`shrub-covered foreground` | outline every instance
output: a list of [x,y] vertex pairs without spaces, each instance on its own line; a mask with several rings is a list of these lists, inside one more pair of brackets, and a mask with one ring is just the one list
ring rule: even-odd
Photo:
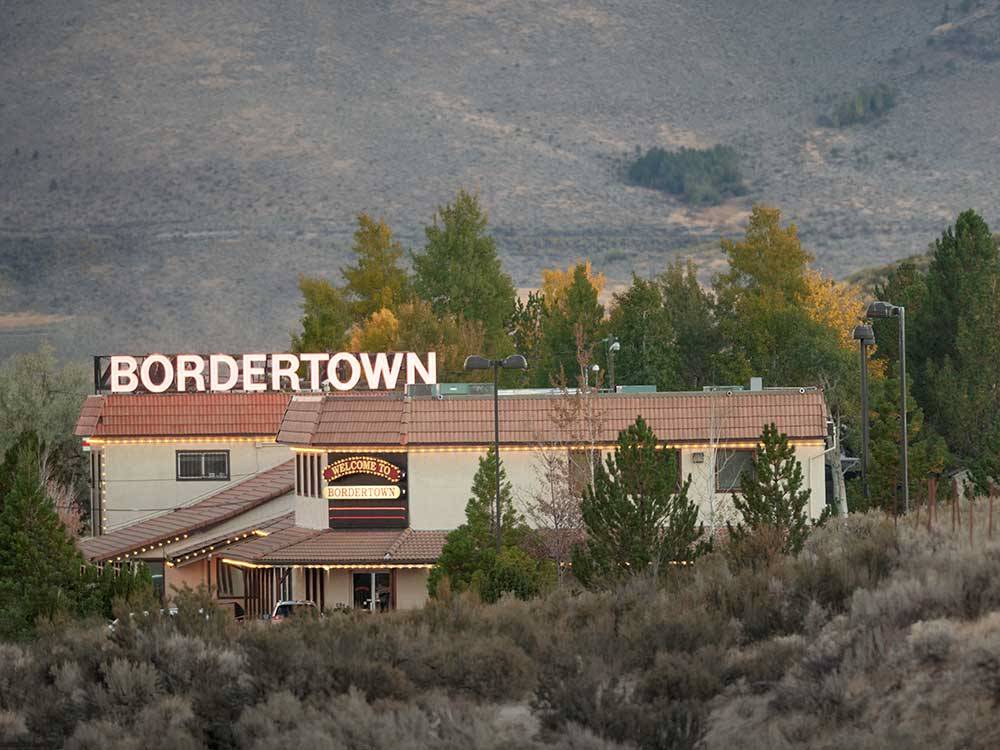
[[797,558],[760,552],[773,544],[751,539],[671,571],[664,581],[640,580],[610,592],[556,592],[543,599],[483,605],[465,595],[431,603],[425,610],[376,616],[343,615],[271,625],[238,626],[220,618],[198,616],[196,597],[186,596],[177,618],[139,618],[112,631],[100,624],[44,629],[34,643],[0,645],[0,744],[82,748],[295,747],[328,748],[553,748],[646,747],[767,748],[780,747],[997,747],[1000,739],[994,708],[1000,697],[1000,545],[953,540],[870,515],[835,520],[812,534]]

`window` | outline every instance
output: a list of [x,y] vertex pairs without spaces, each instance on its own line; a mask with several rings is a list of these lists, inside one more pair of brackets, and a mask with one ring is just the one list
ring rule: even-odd
[[243,597],[245,590],[243,571],[241,568],[229,565],[217,559],[217,577],[216,575],[218,594],[219,597]]
[[739,492],[741,485],[741,479],[744,474],[751,474],[754,452],[750,450],[719,449],[717,453],[715,470],[716,480],[716,491],[723,492]]
[[164,599],[165,588],[164,583],[164,566],[163,562],[149,561],[145,563],[150,573],[152,580],[154,595],[162,602]]
[[177,481],[201,480],[219,480],[228,481],[230,477],[229,451],[177,451],[176,456]]

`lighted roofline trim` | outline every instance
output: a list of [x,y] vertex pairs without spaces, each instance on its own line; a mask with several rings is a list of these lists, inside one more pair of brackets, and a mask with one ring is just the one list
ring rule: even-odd
[[[339,445],[309,446],[289,445],[294,453],[319,454],[330,452],[424,453],[486,452],[493,447],[488,444],[451,445],[411,445],[407,446],[370,444],[371,445]],[[514,444],[500,442],[504,451],[521,452],[563,450],[587,450],[594,449],[609,450],[617,447],[617,442],[555,443]],[[721,447],[754,449],[761,446],[760,441],[735,440],[723,439],[714,444],[686,442],[665,443],[657,445],[657,449],[675,449],[708,450]],[[825,440],[817,438],[789,439],[789,445],[804,447],[825,447]]]
[[165,436],[117,437],[86,437],[81,439],[83,443],[91,445],[157,444],[194,443],[249,442],[277,443],[275,435],[234,435],[230,436]]
[[268,564],[261,564],[242,561],[224,557],[220,560],[226,564],[242,568],[255,569],[289,568],[298,569],[347,570],[375,570],[398,569],[430,569],[434,567],[434,563],[383,563],[379,564],[367,563],[350,564],[346,563],[292,563],[286,564],[279,562],[275,562]]

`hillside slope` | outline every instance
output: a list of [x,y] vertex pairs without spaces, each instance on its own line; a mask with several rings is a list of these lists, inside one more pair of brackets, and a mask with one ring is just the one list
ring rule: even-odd
[[[32,0],[3,3],[0,21],[0,279],[4,293],[0,319],[0,354],[50,340],[67,356],[106,350],[281,348],[297,320],[297,273],[338,275],[358,210],[384,215],[407,245],[418,245],[435,207],[462,186],[479,189],[510,271],[519,285],[534,285],[540,267],[588,255],[616,280],[660,269],[669,258],[738,231],[753,201],[776,203],[797,223],[823,268],[838,275],[920,251],[963,207],[978,207],[994,223],[1000,174],[1000,70],[996,0],[980,3],[944,26],[941,0],[819,2],[559,0],[541,5],[523,0],[273,4],[224,0],[205,4]],[[750,194],[717,207],[693,210],[659,193],[623,184],[620,165],[637,147],[711,145],[730,144],[742,153]],[[832,97],[881,81],[897,87],[899,103],[882,121],[840,130],[816,127]]]

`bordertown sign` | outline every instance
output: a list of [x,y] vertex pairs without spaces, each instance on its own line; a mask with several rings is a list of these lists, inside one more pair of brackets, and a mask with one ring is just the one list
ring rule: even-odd
[[234,356],[226,354],[179,354],[175,355],[151,354],[143,356],[113,355],[109,357],[108,379],[112,393],[129,393],[142,390],[152,393],[195,391],[223,392],[236,389],[249,392],[322,390],[326,384],[338,391],[354,390],[362,381],[371,390],[394,390],[402,377],[405,385],[436,384],[436,353],[430,352],[423,357],[413,352],[379,353],[256,353]]

